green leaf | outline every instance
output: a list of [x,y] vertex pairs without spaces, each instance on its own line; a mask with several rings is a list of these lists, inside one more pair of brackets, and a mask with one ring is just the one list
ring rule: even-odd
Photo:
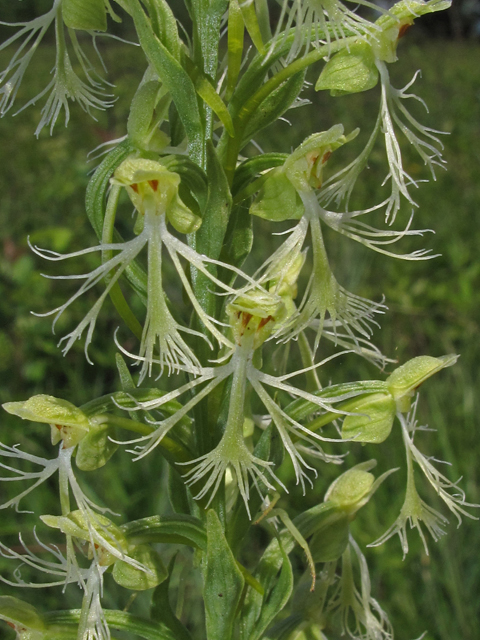
[[199,164],[203,165],[203,139],[204,133],[197,101],[195,87],[189,76],[180,63],[157,37],[154,32],[150,21],[138,2],[130,2],[129,5],[141,46],[150,63],[171,94],[177,110],[186,132],[189,144],[190,157]]
[[[220,260],[240,268],[250,253],[253,243],[253,220],[248,211],[248,209],[241,205],[233,208],[229,221],[225,238],[225,242],[220,256]],[[235,278],[235,274],[230,272],[225,269],[219,270],[219,276],[222,281],[231,284]]]
[[282,166],[290,154],[278,153],[266,153],[255,156],[244,161],[236,168],[232,186],[232,193],[235,197],[239,191],[243,191],[252,180],[256,179],[258,175],[263,173],[274,167]]
[[132,377],[125,361],[123,357],[120,353],[116,353],[115,357],[118,374],[119,374],[121,387],[124,392],[129,392],[136,389],[136,387]]
[[203,551],[207,550],[207,536],[204,525],[199,519],[189,515],[176,514],[167,516],[151,516],[124,524],[121,528],[127,539],[130,544],[163,543],[181,544],[200,549]]
[[92,30],[104,32],[107,30],[107,13],[104,0],[63,0],[61,5],[63,21],[68,28],[79,30]]
[[[119,406],[123,409],[134,409],[138,408],[138,403],[148,402],[160,399],[168,392],[153,388],[134,388],[127,392],[121,391],[105,395],[91,401],[81,406],[83,413],[88,417],[101,414],[115,410]],[[180,409],[182,406],[179,402],[174,400],[162,404],[161,411],[167,415],[171,415]],[[186,425],[190,423],[190,419],[187,419]]]
[[176,558],[176,554],[171,560],[168,567],[168,575],[167,579],[157,586],[153,594],[150,612],[151,620],[161,622],[170,628],[175,635],[176,640],[192,640],[191,635],[182,623],[178,620],[173,611],[170,604],[169,591],[170,581],[174,567]]
[[152,125],[152,120],[162,86],[157,80],[153,80],[146,82],[142,82],[136,92],[132,101],[127,122],[127,131],[129,139],[133,145],[140,149],[147,149],[152,133],[151,129]]
[[244,44],[244,23],[242,14],[237,0],[230,0],[228,16],[228,62],[226,96],[226,100],[229,100],[236,86],[241,67]]
[[304,85],[306,71],[302,71],[293,75],[265,98],[258,107],[248,121],[244,133],[242,147],[257,133],[264,128],[278,120],[291,106],[301,91]]
[[231,117],[225,104],[207,77],[203,76],[199,76],[195,82],[195,87],[198,94],[204,101],[215,113],[221,121],[230,136],[234,138],[235,132]]
[[228,640],[232,639],[234,621],[244,586],[244,579],[225,537],[222,526],[214,510],[210,509],[207,513],[207,551],[205,559],[204,580],[204,600],[205,604],[207,636],[208,640]]
[[170,502],[173,510],[178,514],[190,514],[191,512],[187,489],[180,473],[171,465],[169,465],[168,472],[168,493]]
[[[248,593],[242,611],[240,626],[240,640],[258,640],[262,637],[264,632],[278,614],[286,605],[291,595],[293,588],[293,575],[291,563],[279,537],[270,544],[261,559],[255,576],[264,589],[263,597],[256,591],[251,589]],[[293,538],[287,536],[286,539],[290,541],[289,552],[293,547]]]
[[239,4],[246,28],[256,48],[261,54],[265,53],[265,49],[259,23],[258,20],[254,0],[240,0]]
[[115,170],[135,149],[128,140],[125,140],[108,153],[108,154],[96,170],[87,186],[85,203],[87,216],[99,240],[102,239],[104,216],[105,216],[105,201],[107,192],[110,186],[110,180]]
[[0,619],[17,626],[25,627],[28,631],[28,636],[22,636],[29,640],[42,640],[44,637],[45,626],[44,621],[36,609],[28,603],[11,596],[0,596]]
[[[110,628],[127,632],[148,640],[178,640],[176,634],[166,625],[160,622],[153,622],[139,617],[126,612],[104,609],[105,618]],[[78,637],[76,633],[80,618],[80,610],[68,610],[66,611],[57,611],[50,613],[44,614],[44,618],[47,624],[49,630],[48,635],[48,640],[53,639],[52,631],[59,632],[67,633],[69,627],[73,627],[75,632],[74,638]],[[58,639],[62,636],[59,634]]]
[[196,65],[213,81],[217,74],[219,42],[221,31],[222,20],[227,10],[228,4],[228,0],[191,0],[191,6],[192,20],[194,27],[194,53]]
[[134,567],[123,560],[118,560],[114,563],[113,570],[113,578],[117,584],[131,590],[136,591],[146,590],[155,587],[164,581],[168,575],[167,570],[160,556],[153,548],[148,545],[138,545],[134,550],[128,553],[129,558],[137,561],[145,567],[146,571],[143,571]]
[[171,8],[166,0],[156,0],[148,3],[153,30],[155,34],[170,53],[178,60],[180,60],[181,54],[181,41],[178,34],[177,22]]

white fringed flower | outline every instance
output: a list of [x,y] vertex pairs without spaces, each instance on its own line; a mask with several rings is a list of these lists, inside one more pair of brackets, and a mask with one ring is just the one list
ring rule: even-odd
[[[169,171],[156,161],[130,158],[121,164],[112,180],[115,190],[125,186],[133,203],[143,218],[143,229],[138,236],[124,243],[105,244],[64,255],[34,247],[34,251],[45,259],[55,261],[76,257],[93,252],[116,252],[113,256],[90,273],[76,276],[57,276],[56,279],[81,279],[86,280],[75,294],[61,306],[40,316],[55,315],[53,326],[65,310],[74,301],[108,276],[105,290],[77,327],[59,342],[66,342],[63,351],[65,355],[86,329],[85,352],[89,362],[87,350],[91,341],[97,318],[103,303],[114,285],[137,256],[146,246],[148,254],[147,312],[138,356],[129,355],[141,363],[140,382],[152,372],[153,362],[159,364],[161,374],[166,366],[169,372],[181,370],[196,374],[200,371],[200,362],[181,334],[190,334],[206,339],[203,334],[179,324],[171,313],[162,283],[162,270],[163,248],[167,250],[195,313],[220,344],[231,349],[232,345],[216,326],[216,321],[206,313],[196,298],[181,261],[182,258],[207,277],[225,293],[231,294],[236,291],[215,277],[207,267],[212,264],[222,266],[246,278],[239,269],[201,255],[169,232],[167,228],[167,220],[183,233],[191,233],[197,229],[202,221],[186,207],[178,196],[179,176]],[[159,356],[154,355],[157,348]]]
[[[79,624],[79,637],[86,640],[110,640],[110,633],[101,602],[101,597],[103,589],[103,576],[108,567],[99,565],[95,560],[88,569],[80,569],[77,564],[77,575],[73,577],[70,567],[70,562],[55,545],[47,545],[42,542],[34,530],[35,543],[41,548],[43,553],[48,553],[53,556],[54,561],[35,555],[25,543],[20,535],[20,541],[25,553],[19,553],[7,547],[0,541],[0,555],[6,559],[21,561],[20,565],[13,573],[14,581],[0,575],[0,580],[11,586],[42,589],[50,587],[63,585],[64,589],[72,582],[78,582],[84,592]],[[20,569],[22,565],[26,565],[46,575],[62,578],[51,582],[26,582],[22,579]]]
[[62,0],[55,0],[51,9],[45,14],[26,23],[2,24],[21,28],[0,46],[0,52],[20,40],[20,45],[4,71],[0,73],[0,112],[2,116],[12,108],[26,70],[35,52],[52,23],[55,22],[56,54],[54,76],[48,85],[36,96],[25,104],[20,111],[35,103],[44,96],[48,94],[48,99],[42,110],[42,116],[35,133],[37,137],[45,126],[50,126],[50,134],[63,108],[65,112],[65,124],[67,125],[70,117],[69,101],[77,102],[83,110],[92,115],[92,110],[105,110],[113,105],[112,96],[105,91],[106,82],[98,76],[92,65],[80,46],[74,30],[69,30],[72,49],[83,71],[84,81],[73,70],[65,39],[65,27],[62,16]]
[[[287,63],[291,62],[303,51],[304,55],[311,49],[325,44],[330,46],[333,41],[342,40],[350,36],[356,36],[360,39],[364,39],[370,34],[374,34],[376,29],[375,24],[363,18],[352,10],[344,3],[339,0],[283,0],[281,13],[273,42],[286,37],[291,28],[295,29],[295,37],[290,50],[286,59]],[[367,0],[346,0],[358,6],[362,5],[377,12],[382,11],[377,5]]]
[[[379,114],[370,138],[359,156],[343,169],[326,181],[320,194],[321,200],[326,206],[333,201],[338,205],[344,201],[347,207],[354,187],[361,173],[365,169],[378,136],[383,134],[389,171],[382,185],[390,184],[390,193],[382,203],[368,211],[385,206],[385,217],[387,222],[393,223],[403,200],[413,207],[418,206],[411,194],[412,188],[418,188],[420,180],[416,180],[405,170],[400,143],[397,137],[397,129],[401,132],[414,149],[435,179],[435,167],[445,168],[446,162],[442,155],[443,145],[437,135],[444,133],[423,125],[411,115],[406,106],[407,100],[417,100],[429,111],[424,101],[414,94],[408,92],[418,75],[418,71],[409,83],[401,89],[394,88],[391,84],[387,67],[384,61],[377,59],[375,63],[380,75],[381,87],[381,94]],[[361,226],[349,231],[367,239],[371,229],[365,228],[363,234]],[[406,235],[421,235],[423,232],[406,233]]]
[[[258,370],[252,360],[256,349],[275,332],[277,318],[284,318],[284,303],[277,295],[256,292],[241,296],[230,303],[229,310],[236,347],[228,363],[215,367],[203,368],[200,376],[174,391],[168,393],[158,400],[138,404],[138,409],[149,410],[161,408],[162,404],[205,385],[174,414],[159,422],[155,431],[148,435],[128,442],[137,445],[131,452],[139,459],[151,452],[183,417],[222,382],[232,375],[232,388],[229,398],[229,410],[223,436],[215,449],[185,464],[192,467],[185,476],[187,484],[191,486],[203,480],[204,484],[195,498],[202,498],[210,492],[209,504],[229,470],[234,477],[248,513],[249,488],[248,479],[252,480],[261,495],[263,487],[273,489],[273,481],[281,484],[271,468],[271,463],[257,458],[247,449],[243,434],[245,394],[248,382],[265,407],[277,430],[294,467],[297,480],[305,492],[305,482],[312,483],[307,471],[316,472],[304,459],[301,447],[297,446],[299,440],[315,447],[321,441],[339,441],[314,433],[287,414],[267,391],[266,386],[288,394],[294,398],[302,398],[314,404],[320,409],[336,412],[332,404],[344,400],[344,396],[328,399],[324,399],[295,387],[287,382],[290,378],[305,372],[311,368],[276,377]],[[260,299],[264,306],[269,296],[270,304],[263,307],[256,307]],[[332,356],[314,366],[321,366],[336,356]],[[320,447],[317,452],[321,458],[326,457]]]
[[286,341],[298,335],[308,327],[314,327],[316,331],[314,351],[317,349],[324,327],[328,329],[335,342],[338,331],[342,341],[342,336],[347,336],[360,353],[365,348],[372,353],[376,350],[369,340],[372,334],[372,325],[379,326],[374,318],[375,314],[382,314],[386,308],[382,303],[376,303],[356,295],[348,291],[338,283],[331,270],[326,252],[320,223],[321,209],[316,196],[313,191],[299,192],[305,207],[305,213],[284,244],[273,254],[264,266],[262,280],[269,280],[278,268],[294,255],[299,254],[304,243],[309,227],[311,232],[313,259],[313,269],[305,292],[297,310],[279,330],[277,335]]
[[[342,556],[342,574],[335,588],[335,593],[326,606],[326,612],[339,617],[342,635],[346,635],[355,640],[393,640],[393,630],[387,615],[378,602],[371,594],[371,583],[366,558],[351,535],[348,545]],[[354,557],[358,566],[360,577],[360,588],[357,587],[355,578]]]
[[[404,556],[408,553],[407,522],[410,524],[410,528],[416,527],[423,542],[426,554],[428,555],[428,545],[421,524],[423,523],[435,542],[446,533],[444,526],[449,522],[447,518],[420,498],[415,485],[413,462],[417,462],[424,474],[438,495],[456,517],[459,525],[461,524],[463,515],[476,520],[464,507],[479,507],[479,505],[466,502],[464,492],[458,486],[458,482],[452,482],[435,468],[429,459],[420,452],[413,442],[415,431],[419,429],[415,416],[418,398],[413,405],[410,413],[406,416],[399,412],[397,416],[401,424],[407,460],[407,483],[405,499],[398,518],[381,537],[369,546],[379,546],[395,535],[399,535]],[[451,490],[457,492],[452,495]]]

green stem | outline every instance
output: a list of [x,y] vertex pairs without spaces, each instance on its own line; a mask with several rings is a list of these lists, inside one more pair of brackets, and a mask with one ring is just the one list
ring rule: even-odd
[[[311,367],[315,364],[313,355],[305,334],[302,330],[298,337],[298,345],[300,352],[302,363],[304,368]],[[312,369],[306,372],[307,384],[307,391],[311,392],[321,390],[322,387],[317,374],[317,369]]]
[[236,135],[228,140],[225,159],[225,171],[230,184],[232,183],[238,157],[243,141],[243,135],[249,120],[264,100],[283,83],[297,73],[323,58],[351,45],[357,40],[356,35],[318,48],[289,64],[271,78],[256,91],[252,97],[248,99],[240,109],[237,116],[234,121]]
[[228,416],[222,443],[226,447],[236,448],[240,439],[243,446],[243,431],[244,411],[246,384],[246,372],[248,359],[251,353],[251,349],[244,347],[239,347],[233,357],[235,360],[235,365],[231,388]]

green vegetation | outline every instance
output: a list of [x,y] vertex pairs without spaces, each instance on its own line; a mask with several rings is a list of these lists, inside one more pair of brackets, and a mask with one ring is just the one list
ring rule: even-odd
[[[346,239],[329,238],[330,252],[336,276],[347,289],[377,301],[383,294],[390,309],[375,340],[382,352],[403,362],[420,354],[460,353],[459,363],[430,382],[421,396],[419,412],[439,434],[428,443],[434,457],[451,461],[450,477],[466,477],[465,489],[470,502],[480,502],[478,419],[479,411],[480,259],[480,88],[479,46],[442,42],[421,43],[421,48],[413,41],[405,44],[401,60],[392,67],[393,82],[400,87],[410,79],[410,69],[422,67],[423,78],[417,82],[417,92],[431,108],[428,123],[451,134],[443,138],[449,172],[438,171],[436,185],[418,190],[417,227],[436,229],[436,235],[427,235],[423,245],[444,255],[426,263],[394,261],[368,251]],[[0,239],[3,249],[0,259],[0,402],[20,400],[40,392],[67,398],[76,405],[115,389],[114,346],[110,337],[119,323],[114,307],[105,305],[90,352],[95,368],[86,363],[80,342],[64,359],[51,342],[51,319],[32,316],[30,312],[43,313],[63,302],[70,285],[41,278],[38,272],[55,273],[28,250],[27,241],[59,251],[72,251],[95,243],[93,230],[88,228],[82,200],[90,171],[97,162],[87,163],[87,152],[101,143],[124,135],[123,124],[143,64],[141,51],[121,46],[107,49],[107,63],[121,99],[114,110],[100,114],[96,124],[73,107],[68,136],[58,126],[51,139],[44,130],[37,143],[33,137],[40,106],[0,122]],[[412,552],[404,561],[396,538],[383,547],[367,550],[375,594],[384,604],[400,640],[412,639],[428,628],[427,640],[475,640],[480,616],[480,528],[468,519],[458,531],[451,521],[448,537],[429,545],[431,558],[425,555],[418,538],[411,536]],[[358,124],[366,137],[376,117],[376,99],[368,93],[332,99],[312,92],[312,105],[305,107],[294,132],[283,122],[265,131],[259,141],[265,151],[278,150],[280,140],[286,153],[312,131],[324,130],[341,120],[347,133]],[[124,516],[129,520],[163,508],[142,485],[141,476],[159,462],[145,457],[139,464],[122,465],[123,454],[104,470],[103,481],[108,490],[110,504],[130,504]],[[363,548],[394,521],[403,497],[404,479],[401,471],[388,480],[389,491],[377,494],[374,505],[367,505],[354,524],[356,537]],[[38,92],[51,68],[53,51],[43,48],[21,89],[31,96]],[[29,531],[32,523],[10,510],[2,513],[0,528],[5,543],[15,545],[18,529]],[[391,437],[383,448],[384,469],[404,465],[400,438]],[[317,503],[337,471],[329,469],[302,501],[305,509]],[[18,430],[18,420],[3,414],[3,432],[8,443],[24,443],[26,436]],[[16,594],[37,604],[45,597],[47,606],[56,608],[47,589],[33,594],[2,587],[2,593]],[[352,445],[347,465],[376,456],[373,446]],[[73,313],[80,319],[92,302],[85,296],[65,312],[63,321],[71,327]],[[358,197],[371,195],[379,183],[373,158],[368,179]],[[337,360],[338,382],[352,378],[349,359]],[[368,364],[355,363],[355,378],[375,376]],[[44,513],[49,513],[48,482],[34,500],[45,503]],[[83,255],[85,273],[91,269],[97,258]],[[412,163],[406,170],[416,177],[424,168]],[[28,449],[41,455],[43,436]],[[140,597],[131,612],[140,612],[146,605]],[[113,480],[121,465],[123,487]],[[336,153],[356,153],[354,143]],[[121,62],[122,76],[116,78],[115,61]],[[296,491],[290,497],[292,506],[296,501]],[[70,269],[81,272],[78,263]]]

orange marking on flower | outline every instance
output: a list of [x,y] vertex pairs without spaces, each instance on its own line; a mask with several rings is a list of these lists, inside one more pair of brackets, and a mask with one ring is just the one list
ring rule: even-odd
[[274,320],[274,318],[273,316],[269,316],[265,318],[262,318],[260,322],[259,323],[258,328],[259,330],[263,328],[266,324],[272,320]]
[[242,323],[243,327],[246,327],[253,316],[249,313],[245,313],[245,311],[242,315]]
[[134,183],[135,184],[130,185],[133,190],[137,193],[139,193],[138,184]]
[[328,160],[332,154],[332,153],[330,150],[323,155],[322,162],[322,164],[325,164]]
[[152,190],[156,192],[158,188],[159,181],[157,180],[149,180],[148,183],[151,186]]
[[412,25],[412,23],[408,23],[403,25],[399,28],[398,39],[401,39],[405,35]]

